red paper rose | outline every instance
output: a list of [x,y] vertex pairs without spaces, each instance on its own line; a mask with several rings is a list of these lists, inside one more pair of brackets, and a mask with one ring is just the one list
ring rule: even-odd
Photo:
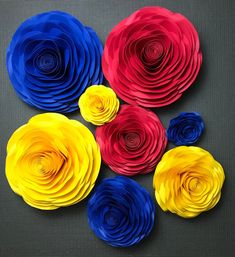
[[115,26],[109,35],[106,42],[102,62],[103,70],[104,74],[111,86],[118,96],[127,102],[133,104],[137,104],[146,107],[158,107],[165,106],[178,100],[183,93],[194,81],[199,71],[202,61],[202,57],[198,35],[196,30],[189,20],[182,15],[160,7],[145,7],[135,12]]
[[165,130],[159,118],[152,112],[137,106],[122,105],[120,111],[114,120],[107,124],[97,128],[96,131],[96,138],[100,147],[102,158],[107,165],[116,173],[129,176],[148,173],[153,170],[164,152],[167,142]]

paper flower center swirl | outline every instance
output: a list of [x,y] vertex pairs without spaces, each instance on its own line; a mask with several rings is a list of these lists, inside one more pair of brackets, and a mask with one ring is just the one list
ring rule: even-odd
[[36,63],[35,67],[39,69],[43,72],[45,73],[49,73],[53,72],[58,65],[58,55],[57,57],[56,53],[50,52],[45,52],[47,53],[42,53],[42,54],[36,57]]
[[100,146],[102,158],[107,165],[116,173],[129,176],[133,176],[139,174],[144,174],[152,171],[161,157],[167,144],[165,129],[156,115],[152,112],[137,106],[122,105],[118,114],[113,121],[96,129],[96,137],[97,141]]
[[161,208],[165,211],[169,211],[185,218],[192,218],[197,216],[202,212],[212,209],[216,205],[220,198],[221,194],[221,190],[225,177],[222,166],[214,159],[210,153],[198,147],[194,147],[180,146],[166,152],[158,164],[154,175],[153,184],[157,201]]
[[21,196],[30,205],[36,208],[46,210],[51,210],[77,203],[86,197],[93,187],[99,172],[101,160],[100,151],[98,146],[91,132],[83,125],[77,121],[68,119],[62,115],[54,113],[38,114],[30,119],[28,123],[15,131],[11,137],[7,145],[6,174],[9,183],[13,191]]
[[153,227],[154,223],[155,206],[148,192],[135,181],[125,177],[117,176],[118,177],[105,179],[101,182],[88,202],[88,219],[91,228],[98,237],[111,245],[117,247],[127,247],[138,243],[150,233]]
[[140,147],[141,139],[138,133],[132,132],[128,133],[125,136],[125,141],[126,147],[128,147],[130,149],[138,149],[139,145]]
[[141,53],[140,57],[142,61],[146,66],[147,67],[152,68],[156,67],[158,63],[161,59],[162,56],[164,52],[164,49],[161,43],[155,42],[150,42],[145,45],[144,46],[141,52]]

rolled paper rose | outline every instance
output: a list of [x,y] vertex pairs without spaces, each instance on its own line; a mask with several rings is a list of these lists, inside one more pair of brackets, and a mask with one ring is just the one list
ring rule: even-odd
[[62,207],[76,204],[87,196],[93,187],[99,172],[101,161],[100,150],[92,134],[89,129],[79,122],[74,120],[70,120],[61,114],[51,113],[47,113],[37,115],[30,119],[28,123],[22,126],[15,131],[9,140],[7,147],[6,168],[6,175],[9,183],[13,191],[22,197],[26,203],[33,207],[44,210],[53,210]]
[[155,208],[153,201],[148,192],[136,182],[132,179],[120,176],[104,179],[97,187],[94,193],[88,202],[88,220],[91,228],[97,236],[99,238],[110,245],[117,247],[127,247],[138,243],[147,236],[148,236],[152,229],[154,224]]
[[119,109],[119,101],[115,93],[111,88],[103,86],[104,85],[94,85],[90,87],[86,89],[86,90],[81,96],[79,100],[79,104],[80,110],[82,116],[86,121],[90,122],[95,125],[99,126],[109,122],[113,120],[116,116]]
[[146,107],[159,107],[168,105],[174,102],[181,97],[185,90],[189,88],[197,77],[202,61],[202,55],[200,49],[200,45],[197,31],[189,20],[181,14],[173,12],[165,8],[152,6],[141,8],[123,20],[114,27],[107,38],[102,59],[102,65],[104,74],[111,86],[120,98],[130,104],[137,104]]
[[161,157],[165,149],[167,143],[166,132],[161,122],[154,112],[149,111],[137,106],[122,105],[118,114],[114,120],[109,123],[97,128],[96,131],[96,138],[101,150],[102,159],[113,171],[121,175],[132,176],[139,174],[145,174],[153,171],[157,163]]
[[7,51],[7,67],[10,79],[19,97],[28,104],[43,110],[65,113],[71,112],[78,109],[77,101],[87,86],[103,83],[103,75],[101,65],[101,56],[103,49],[100,41],[93,29],[86,27],[78,20],[69,14],[59,11],[50,11],[31,17],[21,24],[16,31],[11,41]]
[[199,113],[193,112],[181,112],[180,115],[175,118],[171,119],[170,122],[169,126],[167,130],[167,134],[168,140],[172,142],[176,145],[190,145],[196,142],[197,142],[204,130],[205,126],[203,121]]
[[156,169],[153,180],[153,185],[155,192],[156,199],[163,211],[169,211],[178,215],[184,218],[192,218],[197,216],[201,213],[212,209],[218,202],[221,196],[221,191],[225,177],[222,166],[217,162],[209,152],[198,147],[189,146],[180,146],[166,152],[157,166]]

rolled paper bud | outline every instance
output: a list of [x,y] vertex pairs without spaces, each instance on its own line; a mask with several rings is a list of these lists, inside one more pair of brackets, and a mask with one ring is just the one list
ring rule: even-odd
[[127,247],[138,243],[147,236],[148,236],[152,229],[154,224],[155,208],[153,201],[148,192],[136,182],[132,179],[120,176],[104,179],[97,187],[94,193],[88,202],[88,220],[91,228],[97,236],[99,238],[110,245],[117,247]]
[[103,161],[115,172],[122,175],[131,176],[148,173],[154,170],[164,151],[167,143],[166,132],[161,122],[155,113],[149,111],[137,106],[122,105],[118,114],[114,120],[109,123],[97,128],[96,131],[96,137],[97,141],[100,146]]
[[86,89],[86,90],[81,96],[78,103],[79,103],[80,111],[82,116],[86,121],[98,126],[102,125],[111,121],[115,118],[119,109],[119,101],[115,93],[111,88],[103,86],[104,85],[94,85],[90,87]]
[[170,122],[169,126],[167,130],[167,134],[168,140],[172,142],[176,145],[190,145],[196,142],[197,142],[204,130],[205,126],[203,121],[199,113],[193,112],[181,112],[180,115],[170,120]]
[[28,123],[22,126],[15,131],[9,140],[7,147],[6,168],[6,175],[9,183],[13,191],[22,197],[26,203],[33,207],[44,210],[53,210],[58,208],[75,204],[79,202],[87,196],[93,187],[100,170],[101,159],[99,147],[96,142],[92,133],[81,123],[74,120],[70,120],[61,114],[51,113],[46,113],[37,115],[30,119]]
[[16,31],[11,41],[7,51],[7,58],[6,62],[9,76],[14,88],[21,99],[30,105],[48,111],[66,113],[74,111],[78,109],[77,101],[87,86],[103,83],[103,74],[101,66],[101,57],[103,50],[102,44],[94,31],[89,27],[84,26],[79,20],[69,14],[59,11],[50,11],[32,17],[23,22]]
[[116,25],[109,34],[105,44],[102,60],[102,66],[104,74],[113,89],[121,99],[130,104],[137,104],[144,107],[160,107],[168,105],[179,99],[182,95],[194,82],[200,69],[202,61],[202,55],[197,31],[189,20],[181,14],[173,12],[165,8],[152,6],[139,9]]
[[209,152],[198,147],[189,146],[180,146],[166,152],[158,164],[154,175],[153,184],[157,201],[163,211],[169,211],[178,215],[184,218],[192,218],[197,216],[201,213],[212,209],[218,202],[221,196],[221,191],[225,177],[222,166],[217,162]]

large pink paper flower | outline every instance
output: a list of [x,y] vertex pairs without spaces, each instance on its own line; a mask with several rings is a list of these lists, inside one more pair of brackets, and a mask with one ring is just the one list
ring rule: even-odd
[[145,7],[135,12],[115,26],[109,35],[106,42],[102,61],[103,73],[118,96],[128,103],[133,104],[137,104],[146,107],[158,107],[165,106],[174,102],[180,98],[184,91],[192,85],[199,71],[202,61],[202,57],[198,35],[196,30],[189,20],[182,15],[160,7]]
[[154,112],[149,111],[137,106],[122,105],[120,111],[114,120],[109,123],[97,128],[96,131],[96,138],[100,148],[103,161],[115,172],[122,175],[131,176],[148,173],[152,171],[160,159],[165,149],[167,143],[166,132],[161,122]]

